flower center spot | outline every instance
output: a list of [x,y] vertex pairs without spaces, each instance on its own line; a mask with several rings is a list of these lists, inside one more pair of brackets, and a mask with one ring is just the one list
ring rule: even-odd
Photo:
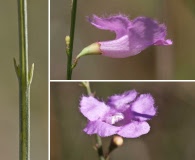
[[106,123],[112,124],[112,125],[124,119],[124,115],[121,113],[117,113],[113,115],[106,118]]

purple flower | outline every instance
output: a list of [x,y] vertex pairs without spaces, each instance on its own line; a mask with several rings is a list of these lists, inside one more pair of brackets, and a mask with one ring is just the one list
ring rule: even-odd
[[143,17],[139,17],[131,21],[126,16],[122,15],[117,15],[106,18],[96,17],[98,16],[94,15],[90,18],[88,18],[88,20],[91,24],[100,29],[114,31],[117,37],[113,40],[94,43],[91,45],[82,50],[82,52],[76,57],[78,58],[84,55],[91,54],[102,54],[102,55],[114,58],[123,58],[136,55],[140,53],[143,50],[152,45],[171,45],[172,41],[169,39],[166,40],[166,27],[164,24],[160,24],[156,21],[149,18]]
[[105,137],[117,134],[123,137],[130,138],[135,138],[148,133],[150,129],[149,125],[146,121],[151,119],[156,113],[156,109],[154,106],[154,101],[153,97],[149,94],[138,94],[135,90],[131,90],[119,95],[114,95],[108,98],[106,103],[102,102],[91,96],[87,97],[83,96],[80,102],[80,110],[83,115],[89,120],[87,125],[84,130],[87,134],[91,135],[93,134],[97,134],[102,137]]

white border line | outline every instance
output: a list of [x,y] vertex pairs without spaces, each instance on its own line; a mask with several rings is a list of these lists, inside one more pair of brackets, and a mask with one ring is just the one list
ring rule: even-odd
[[84,81],[95,82],[195,82],[195,80],[50,80],[50,84],[52,82],[80,82]]
[[48,0],[48,160],[50,160],[50,0]]

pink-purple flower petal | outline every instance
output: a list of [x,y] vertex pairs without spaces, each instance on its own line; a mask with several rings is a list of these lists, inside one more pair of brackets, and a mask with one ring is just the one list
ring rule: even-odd
[[120,15],[111,16],[107,18],[102,18],[95,15],[92,15],[94,16],[88,18],[88,20],[91,24],[100,29],[114,31],[116,33],[116,37],[117,39],[127,34],[128,30],[128,26],[129,27],[131,23],[126,16]]
[[172,41],[169,39],[165,40],[158,40],[158,41],[153,44],[155,45],[172,45]]
[[132,105],[131,108],[132,112],[136,112],[135,113],[136,118],[140,120],[141,121],[143,121],[151,119],[156,113],[156,108],[154,106],[154,101],[153,97],[149,94],[141,94]]
[[127,109],[129,106],[127,104],[133,101],[136,97],[138,93],[134,90],[129,90],[131,91],[127,91],[121,94],[115,95],[112,96],[108,98],[107,104],[112,107],[116,109],[117,110],[123,111]]
[[87,134],[91,135],[93,134],[97,134],[102,137],[105,137],[113,135],[117,133],[120,128],[121,127],[117,127],[101,121],[99,120],[95,121],[92,121],[88,122],[88,123],[85,129],[84,130]]
[[122,127],[121,128],[121,129],[117,134],[123,137],[128,138],[136,138],[144,134],[146,134],[150,131],[150,127],[148,123],[146,122],[139,122],[133,121],[133,122],[126,125]]
[[87,118],[91,121],[93,121],[98,120],[98,119],[103,117],[109,110],[109,107],[106,106],[104,102],[99,101],[95,98],[91,96],[90,97],[86,97],[84,95],[81,99],[80,104],[81,107],[80,108],[81,113]]

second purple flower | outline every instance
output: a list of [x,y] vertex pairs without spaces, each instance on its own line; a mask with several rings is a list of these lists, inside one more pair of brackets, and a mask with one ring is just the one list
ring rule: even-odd
[[117,37],[113,40],[93,43],[93,44],[83,49],[79,55],[78,54],[77,59],[84,55],[91,54],[102,54],[102,55],[114,58],[123,58],[139,54],[141,51],[152,45],[171,45],[172,43],[171,39],[166,39],[166,27],[164,24],[160,24],[156,21],[152,19],[145,17],[140,17],[136,18],[133,20],[129,20],[126,16],[122,15],[119,15],[111,16],[107,18],[102,18],[95,15],[91,16],[93,17],[88,18],[88,20],[91,24],[100,29],[114,31]]
[[146,121],[151,119],[156,113],[156,108],[154,104],[154,98],[149,94],[138,94],[135,90],[131,90],[119,95],[114,95],[108,98],[106,103],[99,100],[91,96],[87,97],[83,96],[80,102],[80,111],[89,121],[87,125],[84,130],[89,135],[93,134],[97,134],[102,137],[105,137],[117,134],[123,137],[130,138],[135,138],[148,133],[150,129],[149,125]]

